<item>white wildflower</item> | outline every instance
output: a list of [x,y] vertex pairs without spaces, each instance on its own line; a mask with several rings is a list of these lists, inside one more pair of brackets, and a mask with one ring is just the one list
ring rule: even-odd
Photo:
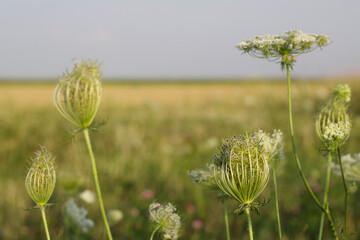
[[234,46],[244,53],[248,53],[248,54],[257,58],[262,58],[267,59],[272,61],[276,60],[281,59],[282,68],[287,65],[291,67],[295,61],[294,56],[306,53],[330,44],[330,39],[327,35],[310,34],[304,33],[298,30],[286,31],[285,34],[256,36],[252,39],[243,41],[238,44],[239,45]]
[[85,203],[90,204],[94,203],[96,201],[96,197],[94,193],[93,192],[89,190],[86,190],[82,192],[79,195],[80,199],[84,201]]
[[[353,158],[350,154],[345,155],[341,158],[344,174],[344,176],[347,181],[360,181],[360,153],[356,154],[355,153]],[[341,176],[341,172],[339,164],[336,164],[332,163],[333,173],[338,176]]]
[[351,129],[351,125],[350,122],[339,122],[335,123],[331,122],[324,128],[324,133],[323,135],[324,139],[330,142],[341,142],[348,137],[349,134]]
[[86,216],[88,212],[85,208],[78,207],[73,198],[71,198],[66,202],[65,207],[66,213],[65,220],[67,225],[74,230],[78,231],[82,233],[88,233],[94,226],[94,222],[90,219],[86,218]]
[[258,131],[254,133],[255,138],[260,142],[260,144],[270,156],[282,155],[283,153],[283,148],[284,144],[283,139],[283,133],[279,130],[274,130],[272,134],[267,133],[262,130],[258,130]]
[[188,174],[195,184],[198,184],[206,187],[213,188],[217,188],[217,186],[215,182],[214,174],[214,170],[218,169],[216,168],[218,167],[213,164],[209,164],[206,169],[199,169],[193,170],[188,172]]
[[122,220],[123,218],[123,214],[121,210],[117,209],[112,209],[108,211],[107,216],[109,220],[110,224],[114,225],[115,224]]
[[149,206],[150,220],[153,222],[158,226],[160,226],[162,231],[164,234],[164,238],[173,240],[178,239],[181,226],[181,221],[180,216],[176,213],[176,209],[170,202],[166,205],[162,205],[159,203],[153,203]]

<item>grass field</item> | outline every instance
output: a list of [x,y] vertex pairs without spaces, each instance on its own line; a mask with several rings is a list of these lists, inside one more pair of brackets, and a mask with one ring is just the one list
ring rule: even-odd
[[[125,217],[111,228],[115,239],[130,240],[149,239],[151,232],[147,210],[149,204],[154,201],[171,202],[178,208],[183,220],[183,233],[181,239],[204,240],[219,240],[226,239],[221,205],[217,199],[216,192],[207,191],[193,184],[187,175],[187,171],[205,166],[216,152],[220,139],[236,135],[244,131],[281,129],[285,136],[285,158],[277,165],[280,208],[283,225],[284,239],[316,239],[320,212],[307,194],[298,174],[292,154],[290,139],[288,132],[286,81],[269,82],[153,83],[105,83],[103,87],[103,99],[96,121],[107,121],[99,131],[91,133],[106,210],[120,209]],[[89,158],[81,133],[71,141],[67,138],[72,127],[59,114],[53,104],[52,97],[55,84],[51,83],[1,83],[0,91],[0,239],[12,240],[25,239],[34,240],[45,239],[40,212],[35,210],[24,210],[35,205],[26,193],[24,182],[29,161],[41,143],[57,156],[56,161],[58,178],[55,193],[51,199],[53,206],[47,209],[49,228],[53,239],[69,239],[64,224],[64,203],[71,197],[75,197],[78,204],[89,210],[89,217],[96,223],[89,239],[106,239],[98,204],[87,204],[79,199],[78,194],[87,188],[95,192]],[[299,154],[307,177],[316,194],[322,199],[326,159],[322,156],[321,145],[314,132],[314,120],[317,111],[330,95],[332,89],[339,81],[294,82],[293,91],[294,125]],[[357,153],[360,140],[360,79],[353,79],[347,83],[351,86],[353,96],[350,108],[353,126],[352,133],[343,153]],[[277,239],[276,219],[274,202],[270,200],[270,204],[260,209],[261,216],[253,215],[255,239]],[[343,223],[343,192],[341,179],[333,174],[330,193],[330,204],[336,225]],[[350,196],[349,227],[353,233],[359,228],[360,192],[355,189]],[[247,224],[244,216],[230,215],[231,239],[247,239]],[[271,181],[259,200],[273,198]],[[70,192],[65,190],[70,180],[78,185]],[[229,209],[236,210],[236,203],[229,200]],[[325,239],[330,239],[328,227],[325,223]]]

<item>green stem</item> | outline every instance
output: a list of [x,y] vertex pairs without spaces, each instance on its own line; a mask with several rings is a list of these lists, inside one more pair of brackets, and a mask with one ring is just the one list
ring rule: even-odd
[[93,172],[94,179],[98,198],[103,219],[106,229],[109,240],[113,240],[110,229],[107,219],[105,211],[103,204],[100,186],[99,182],[98,177],[97,171],[96,164],[93,152],[88,129],[84,129],[83,131],[89,153],[90,155]]
[[[328,155],[327,171],[325,189],[324,194],[323,205],[322,205],[327,211],[328,209],[328,196],[329,188],[331,173],[332,154],[332,152],[329,152]],[[321,240],[322,239],[323,229],[325,214],[326,213],[322,212],[320,222],[319,231],[318,240]]]
[[271,162],[271,167],[273,175],[274,188],[275,196],[275,203],[276,207],[277,221],[278,225],[279,239],[282,240],[282,234],[281,225],[280,216],[278,200],[277,187],[276,174],[275,169],[272,163]]
[[250,240],[253,240],[253,234],[252,225],[251,221],[250,212],[249,208],[246,208],[245,211],[247,218],[248,222],[249,234]]
[[341,173],[343,183],[345,192],[345,233],[346,239],[348,239],[348,235],[347,218],[347,212],[348,194],[348,189],[346,184],[346,180],[345,180],[343,168],[341,158],[341,153],[339,145],[337,149],[338,154],[339,162]]
[[151,235],[150,240],[153,240],[153,238],[157,230],[161,228],[161,225],[160,225],[156,228],[155,228]]
[[47,238],[47,240],[50,240],[50,236],[47,223],[45,212],[45,207],[43,206],[40,207],[41,211],[42,217],[45,230]]
[[225,200],[223,201],[224,211],[225,226],[226,230],[227,240],[230,240],[230,233],[229,229],[228,214],[226,204]]
[[325,209],[319,201],[313,192],[309,184],[304,175],[297,153],[295,144],[295,140],[293,126],[292,116],[291,95],[291,82],[289,65],[286,65],[287,73],[287,80],[288,96],[288,100],[289,118],[290,130],[292,145],[294,155],[297,165],[300,176],[307,190],[316,204],[326,215],[330,225],[334,238],[337,240],[338,238],[333,222],[332,218],[330,214],[330,211]]

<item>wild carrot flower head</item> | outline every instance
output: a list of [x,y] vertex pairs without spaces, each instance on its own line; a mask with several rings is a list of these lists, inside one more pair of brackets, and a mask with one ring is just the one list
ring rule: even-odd
[[350,89],[347,85],[338,85],[334,90],[333,96],[325,106],[321,110],[316,120],[316,131],[318,136],[325,146],[327,150],[333,150],[341,146],[346,142],[350,135],[351,125],[349,116],[347,110],[350,100],[351,96]]
[[188,174],[194,183],[209,188],[214,189],[218,189],[217,185],[215,181],[214,172],[216,172],[218,171],[218,167],[217,166],[213,164],[209,164],[206,169],[199,169],[193,170],[188,172]]
[[262,147],[260,143],[254,135],[244,134],[237,137],[233,137],[224,141],[220,147],[220,153],[214,156],[214,162],[220,169],[219,173],[215,175],[215,180],[220,189],[225,193],[239,202],[240,202],[240,207],[247,206],[251,206],[254,201],[265,188],[269,179],[269,153]]
[[283,34],[274,35],[270,34],[261,36],[257,36],[252,39],[243,41],[236,45],[235,47],[239,49],[243,53],[247,53],[252,56],[258,58],[267,59],[271,61],[281,60],[281,63],[283,70],[286,65],[292,67],[295,60],[294,56],[306,53],[325,46],[330,44],[330,37],[325,35],[311,34],[304,33],[298,30],[293,30],[291,31],[287,31]]
[[90,60],[85,60],[75,64],[71,72],[67,71],[60,80],[60,82],[55,89],[54,100],[56,106],[58,110],[64,117],[78,128],[85,129],[89,127],[93,121],[97,112],[101,98],[101,84],[100,79],[102,75],[99,64]]
[[69,229],[70,229],[75,232],[80,233],[87,233],[94,227],[94,223],[91,219],[87,218],[88,211],[84,208],[78,206],[73,198],[71,198],[66,202],[65,207],[65,223]]
[[272,134],[265,132],[261,129],[254,133],[255,138],[259,141],[259,143],[269,155],[271,161],[274,157],[275,157],[282,154],[283,149],[284,145],[283,138],[283,133],[279,130],[274,130]]
[[35,153],[37,155],[32,159],[32,163],[30,168],[26,177],[25,184],[26,189],[29,195],[36,204],[41,207],[45,206],[50,198],[52,194],[55,187],[56,180],[56,176],[54,164],[54,160],[55,158],[52,153],[48,151],[43,145],[40,150]]
[[162,205],[159,203],[153,203],[149,205],[150,221],[154,223],[158,227],[159,225],[161,229],[164,234],[163,236],[165,239],[169,239],[174,240],[178,239],[181,226],[181,221],[180,216],[176,213],[176,209],[170,202],[166,205]]
[[[350,154],[345,155],[341,158],[344,174],[345,179],[348,181],[360,182],[360,154],[358,153],[353,156]],[[333,173],[338,176],[341,176],[341,173],[340,166],[337,164],[332,163]]]

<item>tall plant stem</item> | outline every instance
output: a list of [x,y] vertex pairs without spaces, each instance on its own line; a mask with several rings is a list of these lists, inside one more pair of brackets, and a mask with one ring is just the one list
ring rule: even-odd
[[325,209],[319,201],[313,192],[308,182],[303,173],[300,161],[299,160],[296,149],[294,133],[293,126],[292,116],[291,95],[291,82],[289,65],[286,65],[287,73],[287,78],[288,98],[289,120],[290,127],[290,131],[292,144],[294,156],[296,161],[300,176],[307,190],[311,196],[313,200],[317,205],[326,215],[329,222],[330,227],[332,231],[333,235],[336,240],[338,239],[337,233],[335,229],[334,225],[329,209]]
[[[331,170],[332,156],[332,152],[329,152],[328,155],[327,171],[325,188],[324,193],[323,205],[322,205],[327,211],[328,209],[328,197],[329,187],[331,175]],[[320,222],[319,231],[318,240],[321,240],[322,238],[323,229],[325,214],[326,213],[322,212]]]
[[40,207],[41,211],[42,217],[45,230],[47,238],[47,240],[50,240],[50,236],[47,223],[45,212],[45,206],[42,206]]
[[106,216],[105,210],[103,204],[100,186],[99,182],[98,177],[97,171],[96,164],[93,152],[88,129],[84,129],[83,131],[89,153],[90,155],[93,172],[94,179],[98,198],[103,219],[105,225],[109,240],[113,240],[108,222]]
[[161,226],[160,224],[159,226],[157,226],[154,230],[151,235],[150,240],[153,240],[153,238],[156,232]]
[[248,227],[250,240],[253,240],[253,233],[251,220],[250,213],[250,209],[248,208],[246,208],[245,211],[247,217],[248,223]]
[[348,235],[347,218],[347,212],[348,194],[348,190],[345,179],[344,174],[341,158],[341,153],[339,145],[337,149],[339,163],[341,172],[342,179],[344,187],[345,193],[345,235],[347,240],[349,236]]
[[225,200],[221,201],[223,202],[224,212],[224,216],[225,224],[226,232],[227,240],[230,240],[229,222],[228,221],[228,214]]
[[271,167],[273,175],[274,188],[275,196],[275,203],[276,207],[277,221],[278,225],[279,239],[282,240],[282,236],[281,225],[280,216],[278,200],[277,188],[276,173],[275,169],[272,163],[271,162]]

